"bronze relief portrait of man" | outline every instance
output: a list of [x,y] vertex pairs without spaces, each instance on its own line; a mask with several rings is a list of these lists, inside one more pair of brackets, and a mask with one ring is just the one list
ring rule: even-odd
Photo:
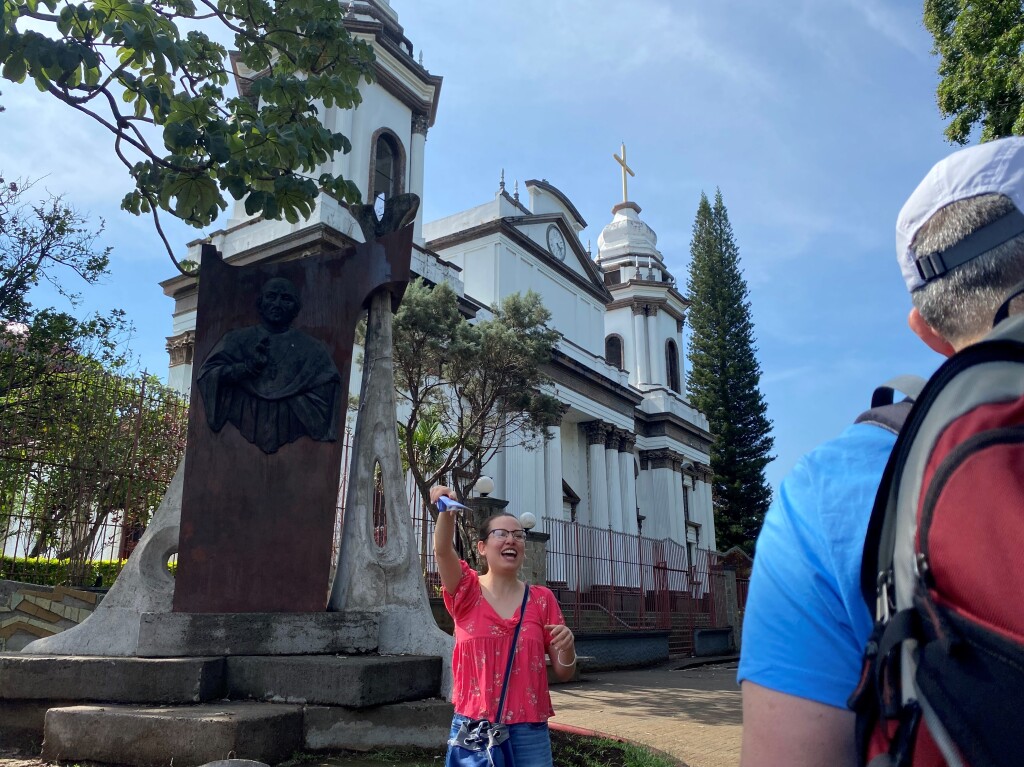
[[248,441],[267,453],[275,453],[280,447],[305,436],[318,441],[335,441],[338,436],[338,426],[342,395],[341,376],[325,344],[302,330],[290,327],[302,308],[299,291],[290,280],[275,276],[262,285],[256,304],[260,323],[228,331],[221,337],[202,364],[196,380],[204,404],[208,426],[217,433],[230,424]]

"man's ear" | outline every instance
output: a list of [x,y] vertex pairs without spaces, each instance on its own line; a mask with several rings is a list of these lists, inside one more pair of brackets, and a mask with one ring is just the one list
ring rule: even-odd
[[908,318],[908,324],[911,329],[929,348],[946,357],[952,356],[956,351],[952,344],[943,336],[924,320],[917,308],[913,307],[910,311]]

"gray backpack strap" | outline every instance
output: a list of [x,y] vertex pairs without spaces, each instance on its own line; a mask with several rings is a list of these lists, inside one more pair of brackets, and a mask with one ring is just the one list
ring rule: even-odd
[[[871,408],[857,417],[854,423],[866,423],[878,426],[894,434],[898,434],[906,420],[912,406],[926,383],[924,379],[914,375],[901,375],[876,388],[872,396]],[[896,391],[906,395],[906,399],[899,402],[894,402]]]

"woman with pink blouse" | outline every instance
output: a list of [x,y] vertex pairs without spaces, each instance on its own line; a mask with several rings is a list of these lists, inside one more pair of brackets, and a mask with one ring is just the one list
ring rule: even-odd
[[[514,632],[518,621],[526,584],[518,576],[525,557],[525,531],[516,517],[506,512],[489,517],[478,530],[477,552],[487,562],[486,574],[480,575],[459,558],[454,547],[454,511],[438,513],[434,539],[435,560],[444,590],[444,602],[455,623],[455,646],[453,658],[453,702],[455,710],[450,739],[454,739],[463,721],[478,719],[494,721]],[[531,585],[512,667],[502,719],[509,728],[509,736],[517,763],[534,767],[551,767],[552,761],[547,721],[554,714],[548,689],[546,655],[550,655],[555,676],[563,681],[571,678],[576,660],[573,634],[566,625],[555,596],[547,587]],[[431,490],[431,501],[436,504],[439,498],[456,498],[451,489],[441,486]]]

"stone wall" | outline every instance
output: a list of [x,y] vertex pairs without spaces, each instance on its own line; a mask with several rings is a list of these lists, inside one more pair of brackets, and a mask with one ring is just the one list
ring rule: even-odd
[[102,598],[103,593],[59,586],[42,586],[0,579],[0,651],[20,651],[30,642],[43,637],[51,636],[79,624],[90,615]]
[[583,662],[583,670],[616,669],[649,666],[669,660],[669,631],[652,631],[642,632],[636,631],[625,633],[581,633],[576,635],[576,650],[578,657],[587,659]]

